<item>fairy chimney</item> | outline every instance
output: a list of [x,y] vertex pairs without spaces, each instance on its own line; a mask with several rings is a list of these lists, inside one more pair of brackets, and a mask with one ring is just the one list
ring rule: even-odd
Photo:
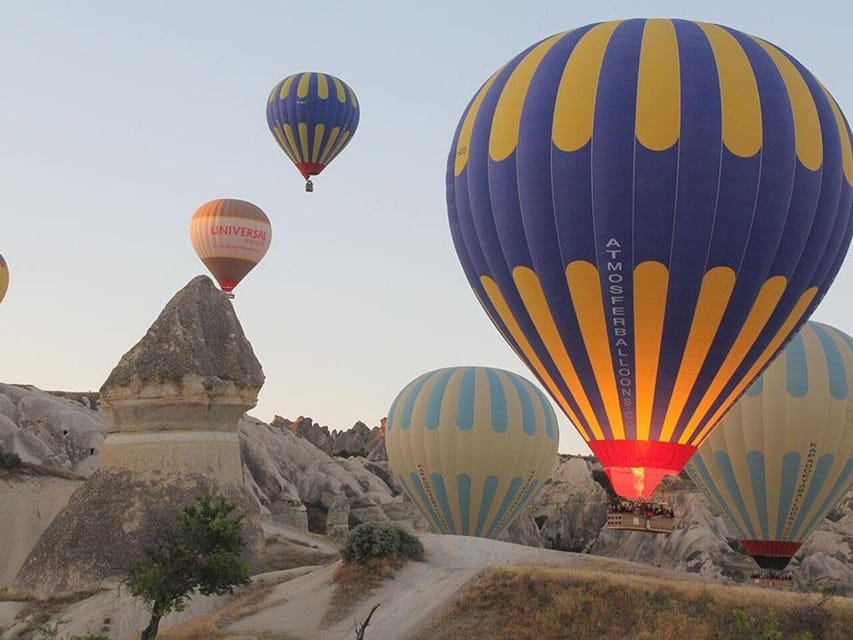
[[107,436],[100,453],[100,468],[115,467],[142,474],[202,473],[223,483],[242,484],[242,468],[237,431],[239,418],[256,404],[258,393],[264,382],[263,371],[244,333],[230,300],[205,276],[198,276],[175,295],[142,339],[122,357],[99,391],[107,425]]

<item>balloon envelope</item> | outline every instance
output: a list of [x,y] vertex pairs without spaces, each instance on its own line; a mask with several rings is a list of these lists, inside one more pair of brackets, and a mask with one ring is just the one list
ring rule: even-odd
[[816,306],[837,273],[850,242],[853,159],[849,129],[834,99],[806,69],[775,45],[725,27],[682,20],[636,19],[585,26],[538,42],[498,70],[478,91],[460,119],[447,164],[447,201],[452,239],[471,287],[494,324],[578,429],[606,470],[617,493],[628,498],[648,497],[664,475],[678,473],[703,439]]
[[502,532],[533,497],[548,478],[557,460],[558,432],[556,417],[547,398],[530,382],[511,372],[485,367],[453,367],[427,373],[413,380],[399,393],[390,410],[386,425],[386,445],[390,467],[407,493],[436,532],[494,538]]
[[701,446],[686,467],[688,473],[705,495],[732,523],[747,550],[763,568],[783,569],[802,542],[840,501],[853,484],[853,338],[832,327],[809,321],[760,378],[732,408],[721,423]]
[[235,199],[217,199],[204,204],[196,210],[190,223],[190,239],[196,253],[218,282],[223,291],[230,292],[257,264],[268,250],[271,240],[271,228],[270,221],[261,209],[249,202]]
[[0,303],[4,298],[8,289],[9,281],[9,270],[6,262],[2,255],[0,255]]
[[359,120],[359,105],[354,91],[343,81],[329,74],[305,72],[289,76],[277,84],[270,93],[267,106],[267,123],[280,147],[295,165],[306,180],[311,176],[319,174],[347,145],[355,133]]

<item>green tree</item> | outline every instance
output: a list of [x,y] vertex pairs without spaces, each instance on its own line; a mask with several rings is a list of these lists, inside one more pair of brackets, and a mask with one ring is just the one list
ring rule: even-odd
[[249,583],[249,566],[239,558],[244,544],[241,537],[243,517],[233,514],[236,506],[221,498],[215,503],[206,494],[198,498],[196,504],[184,508],[179,525],[158,532],[158,543],[143,550],[142,558],[133,563],[125,579],[131,593],[145,602],[151,614],[150,622],[141,635],[141,640],[153,640],[157,635],[161,618],[171,612],[184,610],[187,600],[194,591],[207,595],[233,593],[234,586]]

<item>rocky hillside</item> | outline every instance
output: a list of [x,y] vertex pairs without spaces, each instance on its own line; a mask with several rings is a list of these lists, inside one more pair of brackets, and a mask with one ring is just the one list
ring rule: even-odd
[[[383,424],[371,428],[359,421],[349,430],[331,430],[304,416],[293,420],[277,417],[269,424],[247,416],[242,419],[239,432],[245,482],[268,520],[340,541],[350,528],[364,521],[391,519],[423,531],[427,525],[396,486],[385,459]],[[635,560],[655,566],[719,578],[745,579],[756,567],[742,551],[723,520],[708,504],[686,477],[673,478],[664,483],[657,496],[673,504],[681,524],[669,537],[604,529],[609,487],[603,471],[592,457],[563,456],[535,504],[510,528],[504,539],[529,545]],[[104,438],[104,421],[98,409],[98,394],[50,393],[28,386],[0,384],[0,450],[14,452],[27,461],[70,470],[89,477],[97,467],[97,455]],[[853,491],[808,540],[790,566],[797,589],[831,590],[853,595]],[[33,494],[32,479],[0,482],[3,503],[16,504],[10,530],[27,530],[27,540],[16,539],[15,561],[19,567],[27,550],[16,547],[34,543],[46,526],[48,518],[28,516],[26,506]],[[58,501],[67,500],[76,483],[60,489]],[[16,567],[0,566],[0,574],[7,582]],[[0,546],[5,547],[7,534],[0,533]],[[0,556],[0,565],[11,562]]]

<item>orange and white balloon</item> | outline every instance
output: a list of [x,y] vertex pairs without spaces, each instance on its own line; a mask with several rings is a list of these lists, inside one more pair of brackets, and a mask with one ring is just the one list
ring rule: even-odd
[[196,210],[190,223],[190,239],[197,254],[225,292],[230,292],[260,261],[268,250],[271,240],[271,224],[265,213],[254,204],[238,199],[217,199],[204,204]]

